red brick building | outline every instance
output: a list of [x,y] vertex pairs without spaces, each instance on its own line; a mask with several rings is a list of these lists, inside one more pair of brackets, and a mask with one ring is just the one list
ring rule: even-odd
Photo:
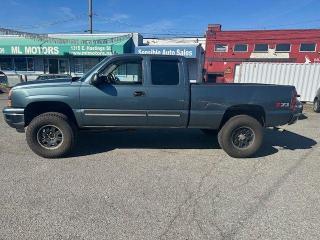
[[260,30],[238,31],[222,31],[220,24],[209,24],[206,34],[205,81],[212,82],[233,82],[234,77],[236,70],[236,66],[244,62],[282,62],[305,63],[320,63],[320,29],[281,30]]

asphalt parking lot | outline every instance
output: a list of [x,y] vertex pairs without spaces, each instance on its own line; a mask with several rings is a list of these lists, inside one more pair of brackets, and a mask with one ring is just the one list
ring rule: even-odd
[[[75,154],[69,158],[52,160],[40,158],[31,152],[26,143],[24,134],[20,134],[6,125],[1,114],[0,121],[0,239],[247,239],[320,239],[320,146],[320,115],[307,110],[306,118],[291,126],[285,126],[285,131],[266,130],[266,136],[262,149],[253,159],[231,159],[218,146],[216,138],[206,136],[197,130],[143,130],[126,132],[88,133],[81,134]],[[0,97],[1,110],[6,102],[3,93]]]

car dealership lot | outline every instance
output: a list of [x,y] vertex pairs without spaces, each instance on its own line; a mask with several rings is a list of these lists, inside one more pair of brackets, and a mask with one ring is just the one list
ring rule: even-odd
[[[147,130],[95,133],[82,133],[75,154],[69,158],[52,160],[41,158],[31,152],[26,143],[24,134],[19,134],[7,126],[1,115],[0,122],[0,239],[258,239],[317,239],[320,235],[320,146],[320,132],[319,125],[320,115],[307,110],[305,119],[292,126],[285,126],[286,131],[266,130],[266,136],[263,147],[254,159],[231,159],[219,148],[215,137],[204,136],[199,130]],[[4,95],[0,95],[0,108],[4,106],[6,102]]]

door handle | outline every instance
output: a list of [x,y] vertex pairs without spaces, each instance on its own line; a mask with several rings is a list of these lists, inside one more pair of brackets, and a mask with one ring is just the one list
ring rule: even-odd
[[144,96],[145,94],[145,92],[141,91],[136,91],[132,94],[136,97],[140,96]]

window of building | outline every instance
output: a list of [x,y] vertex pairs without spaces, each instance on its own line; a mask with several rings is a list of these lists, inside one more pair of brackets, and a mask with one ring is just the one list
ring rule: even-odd
[[4,71],[5,70],[13,70],[13,65],[12,58],[0,58],[0,70]]
[[248,44],[236,44],[234,47],[234,52],[247,52],[248,50]]
[[93,67],[99,63],[99,59],[97,58],[75,58],[74,61],[74,68],[75,73],[84,74],[90,70]]
[[268,52],[269,48],[268,44],[255,44],[254,52]]
[[15,71],[34,71],[34,60],[33,58],[25,57],[16,57],[18,58],[14,58],[14,65]]
[[277,44],[276,47],[276,52],[290,52],[291,50],[291,44],[287,43],[280,43],[282,44]]
[[300,47],[300,51],[303,52],[315,52],[316,50],[316,44],[314,43],[301,43]]
[[35,71],[34,66],[34,59],[32,58],[26,58],[27,64],[27,71]]
[[215,46],[214,51],[217,52],[227,52],[228,50],[228,45],[226,44],[215,44]]
[[221,73],[209,73],[207,76],[207,82],[210,83],[219,83],[223,82],[223,77],[225,76]]
[[179,68],[178,63],[177,61],[161,60],[152,60],[151,62],[151,66],[152,84],[157,85],[178,85],[179,83]]
[[66,59],[60,59],[59,62],[59,73],[69,73],[69,61]]
[[23,58],[14,58],[14,63],[16,72],[17,71],[27,71],[27,63],[26,58],[22,57]]

